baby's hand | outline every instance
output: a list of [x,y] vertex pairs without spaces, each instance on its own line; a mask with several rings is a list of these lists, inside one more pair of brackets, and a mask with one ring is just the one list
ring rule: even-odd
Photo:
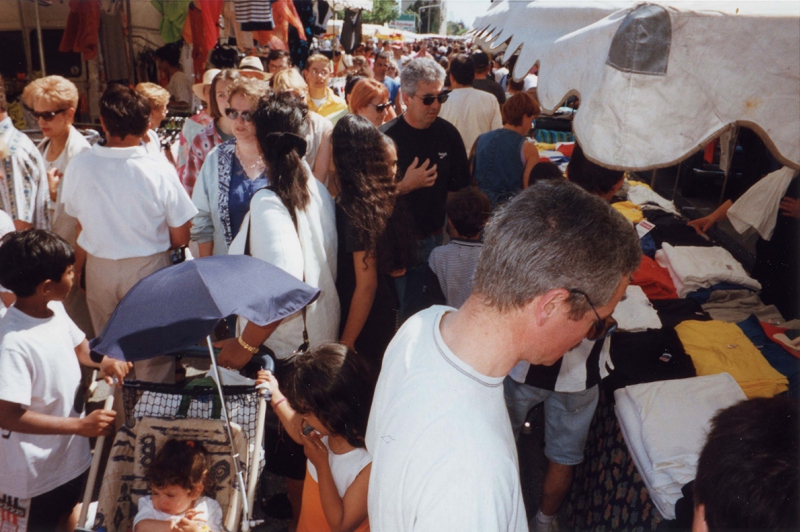
[[171,530],[175,532],[203,532],[206,528],[206,520],[201,517],[205,514],[201,511],[193,510],[188,510],[183,517],[172,525]]

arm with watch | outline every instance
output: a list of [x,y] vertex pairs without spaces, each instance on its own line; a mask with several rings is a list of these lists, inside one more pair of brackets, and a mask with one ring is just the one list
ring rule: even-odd
[[248,322],[240,336],[223,341],[221,345],[222,349],[218,357],[218,364],[224,367],[238,370],[245,366],[258,351],[260,346],[264,343],[275,330],[281,322],[278,321],[262,327],[250,322]]

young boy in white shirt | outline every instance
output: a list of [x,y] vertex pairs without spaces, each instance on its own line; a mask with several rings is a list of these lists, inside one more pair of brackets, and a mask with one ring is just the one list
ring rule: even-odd
[[62,303],[71,289],[74,276],[74,252],[67,242],[53,233],[37,229],[6,234],[0,241],[0,284],[14,293],[17,300],[0,321],[0,491],[8,502],[14,498],[18,510],[25,510],[18,518],[27,519],[27,531],[71,529],[76,525],[69,519],[82,494],[85,474],[91,460],[88,438],[109,433],[113,427],[115,411],[98,410],[83,418],[80,364],[99,368],[110,384],[116,377],[120,382],[130,369],[130,364],[105,357],[91,355],[86,337],[67,315]]

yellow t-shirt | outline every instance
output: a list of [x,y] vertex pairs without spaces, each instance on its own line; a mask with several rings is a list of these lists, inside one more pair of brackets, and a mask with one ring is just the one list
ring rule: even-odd
[[644,219],[643,214],[639,206],[629,201],[622,202],[613,203],[612,206],[614,208],[619,212],[627,219],[634,223],[638,223]]
[[727,372],[736,380],[748,398],[761,397],[771,397],[788,389],[788,379],[772,367],[744,333],[736,324],[713,320],[704,322],[696,321],[685,321],[675,327],[685,350],[692,358],[698,376],[710,375]]

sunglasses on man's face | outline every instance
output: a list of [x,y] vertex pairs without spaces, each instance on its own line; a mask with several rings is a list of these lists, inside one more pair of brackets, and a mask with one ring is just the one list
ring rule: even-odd
[[617,329],[618,325],[617,321],[611,316],[606,317],[605,319],[601,318],[595,307],[592,303],[589,297],[585,292],[575,289],[571,289],[569,293],[574,293],[583,296],[596,316],[596,320],[588,332],[586,338],[591,341],[598,340],[608,337],[610,335]]
[[242,119],[246,122],[253,122],[253,113],[250,111],[240,111],[230,108],[226,108],[225,113],[226,117],[232,121],[235,121],[240,115]]
[[381,113],[387,110],[391,105],[391,103],[387,102],[386,103],[378,104],[367,104],[375,108],[377,112]]
[[65,112],[70,108],[64,108],[54,111],[36,112],[32,110],[31,111],[32,116],[37,120],[42,119],[47,122],[51,121],[59,114]]
[[423,97],[415,96],[421,99],[423,105],[428,106],[433,105],[434,101],[438,101],[441,104],[445,103],[449,97],[450,91],[444,91],[437,95],[427,95]]

